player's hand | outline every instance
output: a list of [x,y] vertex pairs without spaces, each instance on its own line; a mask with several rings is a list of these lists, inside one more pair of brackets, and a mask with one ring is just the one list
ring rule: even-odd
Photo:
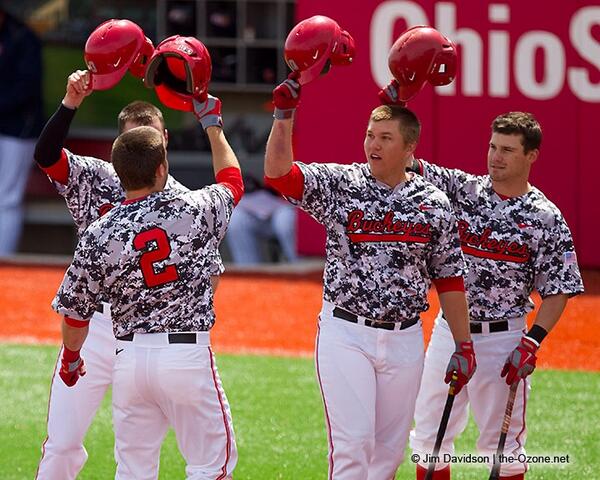
[[69,75],[67,80],[66,93],[63,99],[63,103],[66,107],[74,109],[79,107],[85,98],[93,92],[90,72],[87,70],[78,70]]
[[301,88],[300,84],[297,80],[296,75],[292,72],[285,81],[278,85],[273,91],[273,103],[275,107],[274,116],[277,119],[282,119],[291,118],[300,101],[300,94]]
[[80,351],[73,351],[63,346],[63,352],[61,360],[61,367],[59,373],[59,375],[65,384],[69,387],[71,387],[75,385],[80,377],[85,375],[86,371],[84,362],[80,355]]
[[506,377],[506,383],[509,385],[524,379],[534,371],[537,359],[536,354],[539,347],[533,340],[526,336],[521,339],[520,344],[514,349],[508,357],[501,373],[501,377]]
[[193,99],[194,114],[202,126],[205,131],[210,127],[216,127],[223,128],[223,123],[221,113],[221,101],[219,98],[209,95],[203,100]]
[[455,390],[455,394],[458,394],[465,384],[466,385],[475,372],[477,365],[472,341],[465,341],[463,342],[456,342],[456,349],[451,357],[446,370],[445,383],[449,383],[451,381],[454,371],[457,375],[457,380]]
[[385,87],[379,91],[378,96],[383,106],[384,105],[391,105],[406,106],[406,102],[399,99],[398,89],[399,85],[398,80],[394,79]]

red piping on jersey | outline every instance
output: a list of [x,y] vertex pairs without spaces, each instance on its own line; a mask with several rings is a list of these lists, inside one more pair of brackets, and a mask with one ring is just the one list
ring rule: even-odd
[[348,236],[353,243],[363,243],[386,242],[420,243],[428,243],[431,239],[429,237],[401,234],[361,234],[349,233]]
[[40,167],[51,179],[60,183],[65,186],[68,184],[69,172],[69,165],[67,155],[64,149],[61,149],[61,153],[60,157],[57,162],[52,165],[48,167]]
[[226,436],[226,455],[225,462],[221,470],[222,474],[218,476],[216,480],[221,480],[226,478],[228,474],[227,468],[230,458],[231,441],[229,424],[227,420],[227,416],[225,410],[222,396],[218,386],[215,369],[214,362],[213,353],[211,348],[209,345],[208,349],[213,380],[218,399],[222,413]]
[[316,351],[315,359],[316,361],[316,367],[318,380],[323,401],[328,435],[328,441],[330,448],[330,452],[328,457],[329,467],[329,472],[328,479],[331,480],[332,479],[334,464],[333,456],[334,452],[334,448],[331,429],[332,430],[330,421],[329,414],[322,383],[321,379],[319,363],[319,357],[318,353],[319,349],[320,331],[320,326],[318,323],[317,328]]
[[220,170],[215,176],[217,183],[227,187],[232,192],[234,199],[234,205],[237,205],[244,193],[244,186],[240,169],[236,167],[228,167]]
[[127,199],[122,202],[122,205],[126,205],[131,204],[144,199],[151,194],[147,194],[142,196],[130,199]]
[[[58,369],[58,362],[61,357],[62,353],[62,347],[58,353],[57,359],[55,364],[55,368],[51,379],[50,386],[50,391],[48,400],[47,417],[46,422],[48,426],[49,419],[49,412],[50,406],[52,399],[52,394],[55,376]],[[48,433],[42,445],[42,455],[38,464],[38,467],[36,471],[35,480],[38,479],[40,467],[46,453],[45,446],[49,439]]]
[[463,277],[448,277],[444,278],[432,279],[435,286],[438,294],[454,291],[464,292],[465,290],[464,281]]
[[304,176],[301,170],[296,163],[293,163],[290,171],[286,174],[280,177],[271,177],[265,176],[264,181],[265,185],[272,187],[283,195],[297,200],[301,200],[303,196],[304,186]]
[[463,244],[461,246],[462,250],[465,254],[481,258],[486,258],[496,260],[519,263],[524,263],[529,260],[529,256],[524,257],[505,253],[497,253],[479,249]]
[[424,176],[424,167],[423,163],[420,159],[418,160],[417,161],[419,170],[419,174],[422,176]]
[[65,316],[64,319],[66,324],[72,327],[77,328],[83,328],[88,326],[90,320],[80,320]]
[[499,198],[504,201],[509,199],[513,197],[511,197],[506,195],[501,194],[494,189],[494,191]]

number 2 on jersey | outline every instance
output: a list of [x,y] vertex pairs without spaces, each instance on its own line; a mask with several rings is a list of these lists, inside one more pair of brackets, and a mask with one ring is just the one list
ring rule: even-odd
[[[157,272],[154,265],[155,263],[166,259],[170,256],[171,248],[167,233],[161,228],[155,227],[138,233],[135,237],[133,243],[136,251],[141,251],[145,250],[141,256],[139,261],[146,286],[150,288],[158,286],[178,280],[179,276],[176,266],[173,264],[166,265],[162,270]],[[156,244],[156,248],[149,249],[152,243]]]

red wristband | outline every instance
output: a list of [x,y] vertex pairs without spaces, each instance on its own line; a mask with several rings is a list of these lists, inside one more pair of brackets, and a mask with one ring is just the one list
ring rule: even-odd
[[63,358],[66,362],[71,363],[79,359],[80,357],[80,350],[78,350],[74,351],[69,349],[63,344]]

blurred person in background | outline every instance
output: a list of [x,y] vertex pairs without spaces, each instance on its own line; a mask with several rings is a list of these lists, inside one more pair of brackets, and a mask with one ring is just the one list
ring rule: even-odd
[[44,123],[42,93],[42,49],[40,40],[30,28],[7,11],[4,2],[0,2],[0,257],[14,254],[17,249],[23,221],[22,201],[30,169],[32,164],[35,141],[41,130]]
[[227,246],[235,264],[247,265],[267,262],[265,244],[270,240],[276,240],[287,262],[296,262],[298,258],[296,247],[296,229],[297,215],[294,207],[287,202],[274,190],[265,186],[253,176],[244,176],[245,194],[232,215],[226,237]]

